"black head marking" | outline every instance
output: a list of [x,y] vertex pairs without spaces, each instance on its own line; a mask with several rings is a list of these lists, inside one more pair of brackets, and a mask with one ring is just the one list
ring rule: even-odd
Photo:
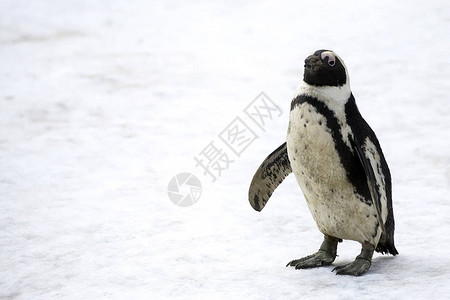
[[334,52],[330,50],[319,50],[313,53],[315,54],[309,56],[305,59],[304,72],[304,81],[310,85],[319,86],[343,86],[347,81],[345,68],[342,62]]

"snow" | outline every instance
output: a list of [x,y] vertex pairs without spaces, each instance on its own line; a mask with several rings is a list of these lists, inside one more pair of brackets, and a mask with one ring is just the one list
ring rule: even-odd
[[[35,299],[65,298],[72,299],[123,298],[168,299],[240,299],[357,298],[422,299],[443,298],[450,293],[449,223],[450,161],[450,103],[447,95],[450,88],[450,5],[448,1],[313,1],[185,1],[47,1],[3,0],[0,4],[0,256],[0,298]],[[371,269],[362,277],[335,276],[329,267],[307,270],[284,268],[287,262],[316,251],[322,240],[292,175],[278,188],[261,214],[251,209],[247,197],[250,180],[262,160],[285,140],[290,100],[300,82],[304,57],[321,47],[335,50],[344,60],[349,70],[352,90],[363,115],[378,135],[392,172],[398,257],[375,255]],[[214,183],[193,160],[212,141],[226,151],[218,135],[239,115],[259,136],[239,157],[228,154],[234,160]],[[178,207],[169,200],[166,187],[174,175],[184,172],[194,173],[202,182],[201,200],[189,207]],[[261,130],[246,117],[244,110],[262,90],[284,111]],[[347,240],[339,245],[336,266],[351,261],[359,252],[359,244]]]

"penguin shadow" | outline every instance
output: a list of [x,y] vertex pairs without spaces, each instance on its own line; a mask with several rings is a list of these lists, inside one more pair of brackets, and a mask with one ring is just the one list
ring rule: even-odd
[[[396,274],[395,276],[390,278],[390,280],[400,279],[398,278],[406,279],[410,277],[417,277],[417,270],[421,270],[421,274],[426,277],[434,277],[444,275],[448,272],[450,272],[450,268],[443,268],[439,259],[434,260],[434,258],[422,259],[415,257],[400,254],[396,256],[386,255],[381,255],[373,257],[370,269],[360,277],[366,277],[382,275],[383,276]],[[337,266],[341,266],[350,263],[352,260],[344,260],[333,263],[330,267],[330,270]]]
[[367,273],[364,275],[377,274],[382,274],[391,273],[398,269],[398,265],[400,261],[400,256],[391,256],[386,255],[382,256],[373,257],[371,266]]
[[415,255],[400,254],[396,256],[379,256],[373,259],[371,267],[367,274],[373,273],[374,274],[395,274],[395,278],[399,279],[417,278],[418,274],[418,270],[420,270],[420,277],[426,277],[430,278],[444,276],[450,272],[450,265],[445,265],[439,257],[426,256],[422,257],[418,257]]

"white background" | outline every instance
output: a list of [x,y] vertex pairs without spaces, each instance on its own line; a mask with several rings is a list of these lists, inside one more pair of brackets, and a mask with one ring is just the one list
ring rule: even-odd
[[[450,294],[450,205],[450,54],[450,5],[448,1],[291,1],[92,1],[45,1],[1,0],[0,13],[0,297],[26,299],[69,298],[73,299],[124,298],[294,299],[305,298],[423,299],[442,298]],[[322,48],[335,50],[344,60],[350,73],[352,90],[363,115],[376,132],[392,172],[398,257],[375,255],[371,269],[362,277],[335,276],[331,266],[307,271],[285,268],[286,262],[316,252],[322,240],[293,176],[288,176],[261,213],[255,212],[248,203],[247,190],[254,172],[266,156],[285,140],[291,98],[302,77],[303,59],[312,52]],[[259,137],[214,183],[195,164],[194,157],[213,140],[220,146],[219,134],[262,90],[283,109],[283,116],[273,119]],[[176,207],[167,196],[167,184],[179,172],[194,172],[202,182],[203,192],[199,202],[188,208]],[[352,261],[360,251],[358,243],[347,241],[339,245],[336,266]]]

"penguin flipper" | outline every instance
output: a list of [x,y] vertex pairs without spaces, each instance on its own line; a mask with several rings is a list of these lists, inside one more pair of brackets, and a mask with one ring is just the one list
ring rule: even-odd
[[[351,140],[354,149],[356,152],[365,172],[368,186],[374,207],[377,215],[377,219],[383,233],[387,232],[386,231],[382,217],[381,210],[382,212],[382,207],[378,187],[382,187],[385,185],[381,182],[377,182],[377,179],[375,175],[374,170],[376,167],[374,160],[375,153],[373,153],[367,150],[362,148],[360,141],[357,140],[359,139],[355,137]],[[374,159],[369,159],[372,157]]]
[[259,167],[254,176],[250,185],[249,192],[249,201],[251,205],[255,210],[260,211],[263,209],[273,192],[278,186],[292,171],[292,170],[288,156],[286,142],[285,142],[268,156]]

